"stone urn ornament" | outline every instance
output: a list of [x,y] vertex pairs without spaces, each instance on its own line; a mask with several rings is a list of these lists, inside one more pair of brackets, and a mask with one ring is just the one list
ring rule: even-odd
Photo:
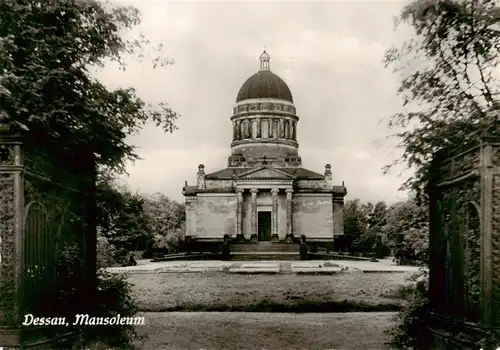
[[223,238],[224,240],[222,244],[221,250],[222,260],[226,261],[229,260],[230,260],[230,250],[229,237],[226,233]]
[[299,251],[300,256],[300,260],[307,260],[308,258],[308,248],[306,242],[306,237],[303,233],[300,237],[300,242],[301,240]]

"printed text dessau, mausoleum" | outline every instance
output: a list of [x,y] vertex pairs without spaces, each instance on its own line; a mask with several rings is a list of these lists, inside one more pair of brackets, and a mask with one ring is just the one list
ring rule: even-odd
[[245,81],[237,96],[232,117],[233,137],[227,168],[206,174],[204,165],[199,165],[196,186],[185,185],[183,191],[186,207],[186,238],[199,242],[220,242],[226,234],[232,239],[238,238],[242,241],[291,241],[287,238],[306,236],[307,242],[330,247],[336,236],[343,235],[343,204],[347,190],[343,185],[332,185],[331,164],[325,166],[324,174],[320,174],[302,167],[302,161],[298,151],[297,133],[299,120],[290,90],[285,82],[270,70],[270,56],[264,51],[260,57],[260,69]]

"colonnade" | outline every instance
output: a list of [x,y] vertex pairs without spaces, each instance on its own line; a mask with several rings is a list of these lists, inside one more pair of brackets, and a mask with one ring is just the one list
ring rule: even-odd
[[275,117],[277,118],[246,118],[233,121],[233,141],[238,140],[256,138],[263,138],[264,133],[267,138],[274,138],[287,139],[296,141],[297,133],[296,131],[297,127],[297,121],[289,119],[281,118]]
[[[251,220],[251,237],[258,237],[258,210],[257,197],[259,189],[253,188],[249,190],[250,194],[250,210],[249,212]],[[278,238],[278,222],[279,224],[278,216],[279,202],[278,197],[281,190],[277,188],[271,189],[272,199],[271,222],[271,235]],[[239,188],[237,191],[237,225],[236,232],[238,236],[243,236],[243,199],[244,189]],[[285,189],[286,197],[286,231],[287,235],[292,235],[292,199],[293,189]]]

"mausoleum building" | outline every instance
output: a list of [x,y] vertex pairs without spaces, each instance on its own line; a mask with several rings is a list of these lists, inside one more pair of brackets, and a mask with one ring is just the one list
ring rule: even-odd
[[343,205],[346,187],[332,184],[332,166],[326,163],[323,174],[303,168],[297,140],[299,119],[290,89],[284,81],[270,70],[270,56],[264,51],[260,57],[260,69],[245,81],[239,91],[231,119],[233,134],[227,168],[207,173],[204,165],[198,165],[197,184],[192,186],[186,183],[183,189],[186,208],[186,237],[198,242],[220,242],[226,234],[232,239],[238,238],[242,241],[282,241],[305,234],[308,242],[330,246],[336,236],[343,235]]

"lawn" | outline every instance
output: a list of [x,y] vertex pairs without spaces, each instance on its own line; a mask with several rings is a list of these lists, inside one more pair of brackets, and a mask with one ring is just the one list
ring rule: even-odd
[[140,311],[265,311],[318,312],[377,311],[395,310],[404,302],[401,298],[389,297],[399,286],[404,284],[410,273],[343,273],[335,275],[298,275],[288,274],[266,275],[244,275],[209,272],[207,273],[169,273],[129,274],[129,281],[133,284],[132,291]]
[[323,314],[244,313],[234,312],[230,313],[222,312],[201,313],[195,312],[175,312],[173,313],[140,313],[146,320],[146,325],[139,328],[139,332],[148,334],[148,338],[144,342],[137,344],[140,349],[184,349],[336,349],[349,350],[359,349],[380,350],[387,348],[383,345],[386,340],[383,331],[393,324],[394,313],[357,313]]

